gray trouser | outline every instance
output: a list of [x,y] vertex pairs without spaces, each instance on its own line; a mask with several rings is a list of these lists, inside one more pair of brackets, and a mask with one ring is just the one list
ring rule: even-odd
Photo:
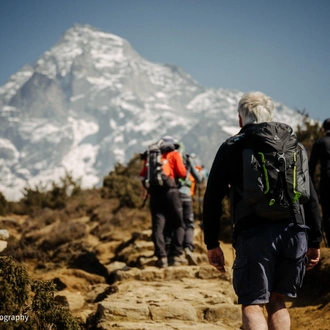
[[[194,246],[193,242],[194,238],[194,227],[195,229],[192,201],[191,197],[180,193],[180,200],[182,208],[182,212],[184,227],[185,228],[184,233],[183,244],[183,248],[189,248],[190,252],[194,250]],[[167,254],[169,255],[173,254],[173,248],[175,248],[173,238],[173,232],[172,227],[166,226],[164,234],[165,238],[165,243]]]
[[194,246],[193,242],[194,238],[194,227],[195,229],[193,210],[192,200],[191,197],[188,197],[180,195],[182,202],[183,215],[183,219],[185,226],[185,233],[184,237],[183,246],[185,248],[189,248],[191,252],[192,251],[194,250]]
[[177,189],[170,189],[168,192],[151,195],[150,200],[150,206],[152,218],[152,237],[155,249],[155,254],[158,258],[167,256],[167,252],[165,248],[165,243],[166,233],[170,232],[172,236],[172,244],[171,253],[174,257],[182,254],[182,247],[184,235],[184,226],[182,214],[182,208],[181,201],[179,197],[179,193]]

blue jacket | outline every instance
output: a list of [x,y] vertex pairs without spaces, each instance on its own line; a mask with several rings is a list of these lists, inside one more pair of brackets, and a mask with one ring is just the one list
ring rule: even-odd
[[191,183],[188,178],[189,174],[190,173],[191,173],[197,183],[201,183],[203,180],[203,175],[198,171],[192,158],[190,157],[186,157],[186,159],[187,159],[185,163],[187,171],[187,175],[185,180],[181,181],[182,185],[179,189],[180,194],[181,198],[187,198],[191,199],[191,190],[190,192]]

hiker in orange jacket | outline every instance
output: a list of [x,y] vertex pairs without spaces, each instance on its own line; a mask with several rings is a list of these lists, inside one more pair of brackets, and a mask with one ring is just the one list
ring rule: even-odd
[[[173,138],[166,136],[158,143],[162,154],[162,172],[166,177],[167,189],[155,187],[154,189],[149,188],[148,192],[150,196],[150,208],[152,219],[152,238],[154,243],[155,255],[158,259],[157,266],[161,268],[167,267],[171,261],[170,265],[177,266],[187,262],[182,255],[183,251],[184,227],[182,212],[182,207],[178,189],[176,185],[177,179],[186,177],[186,170],[180,154],[175,148]],[[168,256],[166,252],[164,234],[165,227],[173,229],[173,248]],[[147,158],[140,173],[140,177],[145,178],[148,172]]]

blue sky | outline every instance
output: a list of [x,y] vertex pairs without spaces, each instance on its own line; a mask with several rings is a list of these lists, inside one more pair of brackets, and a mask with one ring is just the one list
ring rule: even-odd
[[176,64],[204,86],[230,88],[245,92],[253,90],[259,90],[294,109],[306,110],[310,117],[321,120],[330,117],[330,107],[328,103],[330,92],[330,0],[153,0],[0,0],[0,85],[4,84],[12,74],[19,70],[24,64],[32,64],[58,41],[64,32],[76,23],[89,24],[106,32],[110,32],[128,40],[136,51],[145,58],[154,62]]

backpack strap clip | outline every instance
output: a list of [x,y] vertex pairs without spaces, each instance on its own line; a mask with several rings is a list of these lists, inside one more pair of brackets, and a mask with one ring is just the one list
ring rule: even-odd
[[279,170],[281,173],[285,173],[286,169],[286,160],[284,156],[284,153],[278,153]]

